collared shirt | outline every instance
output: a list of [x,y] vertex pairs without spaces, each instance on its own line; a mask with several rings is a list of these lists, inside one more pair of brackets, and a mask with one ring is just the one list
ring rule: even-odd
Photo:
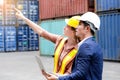
[[78,48],[81,46],[84,41],[91,37],[92,37],[94,36],[90,36],[83,39],[83,40],[78,43]]

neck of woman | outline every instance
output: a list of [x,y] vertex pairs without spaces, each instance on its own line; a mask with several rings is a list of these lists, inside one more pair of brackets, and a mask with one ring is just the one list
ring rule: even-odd
[[77,43],[76,39],[72,38],[68,38],[67,44],[72,45],[76,45]]

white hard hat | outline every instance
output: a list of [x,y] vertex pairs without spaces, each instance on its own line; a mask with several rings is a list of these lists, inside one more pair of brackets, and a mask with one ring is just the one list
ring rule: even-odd
[[84,21],[86,21],[92,23],[97,30],[101,29],[100,28],[100,19],[98,15],[92,12],[87,12],[81,16],[79,20]]

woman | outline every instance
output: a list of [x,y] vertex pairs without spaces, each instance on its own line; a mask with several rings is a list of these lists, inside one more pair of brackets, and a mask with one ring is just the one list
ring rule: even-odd
[[76,32],[75,28],[79,25],[79,20],[76,19],[80,17],[81,16],[75,16],[69,19],[65,19],[65,20],[67,24],[65,28],[64,29],[64,35],[68,37],[66,38],[62,37],[62,36],[50,33],[42,28],[38,25],[31,21],[22,14],[19,10],[15,8],[16,14],[17,17],[20,18],[26,22],[29,26],[30,27],[37,33],[38,33],[38,35],[56,44],[55,48],[54,59],[54,73],[63,74],[67,74],[71,73],[71,68],[73,60],[76,55],[77,51],[76,47],[78,42],[78,38],[75,35],[75,30]]

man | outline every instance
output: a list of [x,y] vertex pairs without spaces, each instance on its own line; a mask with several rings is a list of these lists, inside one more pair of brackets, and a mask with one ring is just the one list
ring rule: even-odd
[[72,69],[72,73],[68,75],[62,76],[56,76],[52,74],[45,74],[45,77],[49,80],[102,80],[102,76],[103,62],[103,58],[102,51],[100,47],[95,41],[94,37],[93,37],[96,31],[99,30],[100,26],[100,20],[98,16],[94,13],[90,12],[88,12],[84,14],[80,17],[80,23],[76,30],[76,36],[78,36],[81,41],[78,45],[79,47],[78,53],[77,54],[73,63]]

